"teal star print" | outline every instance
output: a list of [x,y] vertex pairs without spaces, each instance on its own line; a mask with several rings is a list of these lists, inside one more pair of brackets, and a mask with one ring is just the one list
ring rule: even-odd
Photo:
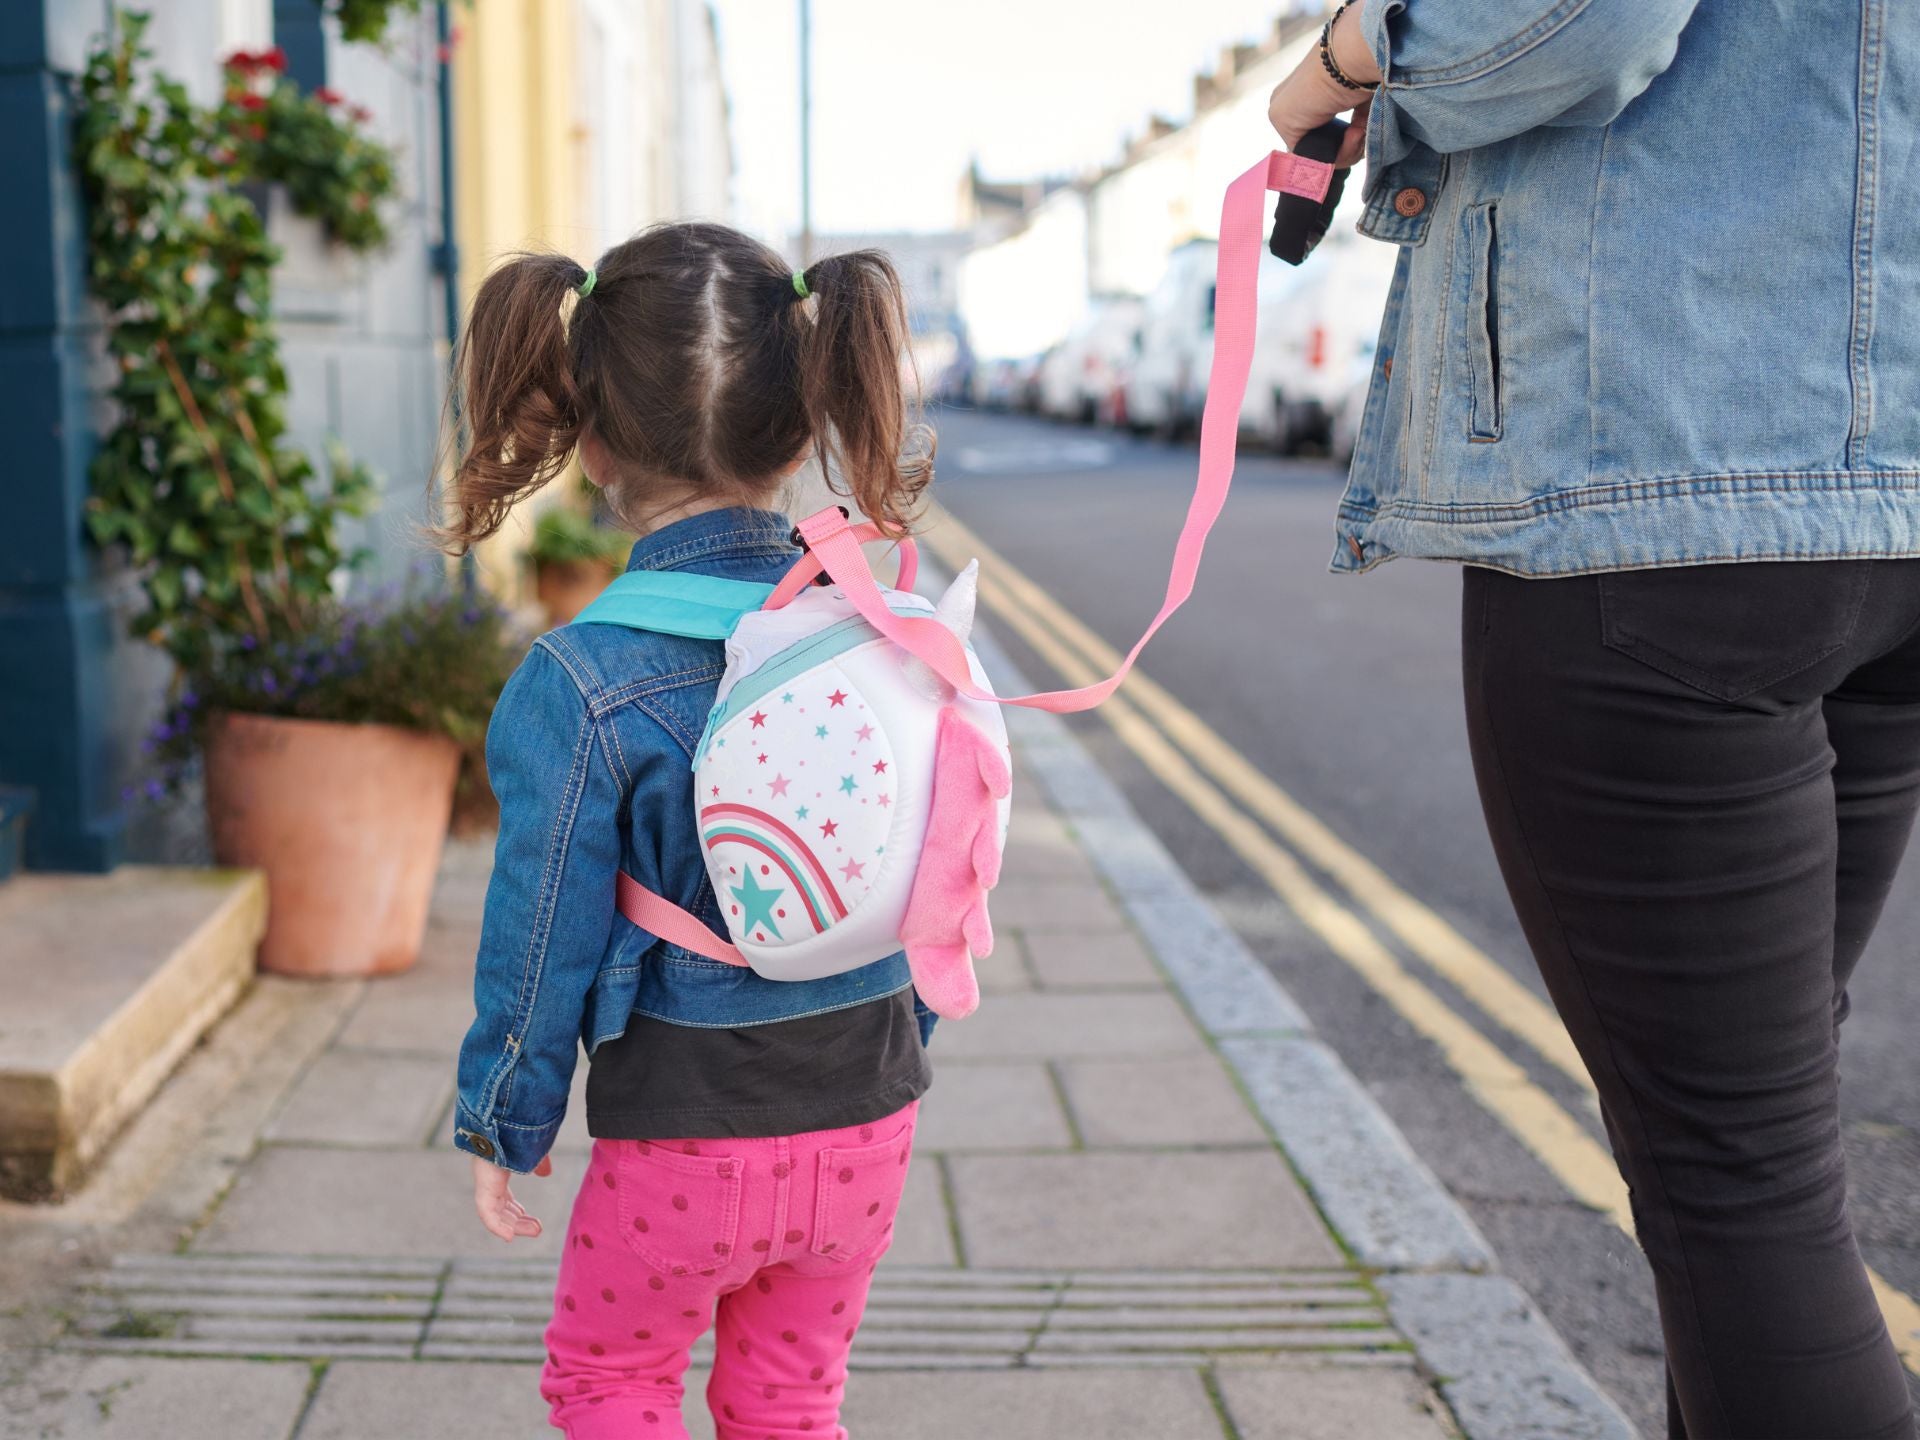
[[821,725],[816,728],[816,734],[817,738],[827,738],[828,730],[825,725]]
[[809,808],[803,805],[796,810],[796,818],[803,820],[807,819],[810,813]]
[[781,888],[761,889],[749,868],[743,886],[730,887],[731,893],[743,908],[743,927],[749,931],[761,925],[777,938],[781,938],[772,915],[773,905],[784,892]]
[[845,793],[851,795],[858,787],[857,783],[852,775],[845,775],[840,783],[840,789]]
[[782,694],[782,703],[791,704],[795,698],[790,692]]

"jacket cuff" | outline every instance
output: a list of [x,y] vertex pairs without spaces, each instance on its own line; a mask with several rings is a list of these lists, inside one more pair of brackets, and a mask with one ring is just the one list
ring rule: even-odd
[[550,1153],[561,1127],[561,1118],[540,1126],[522,1126],[498,1120],[484,1121],[463,1105],[456,1105],[453,1140],[456,1148],[517,1173],[529,1173]]

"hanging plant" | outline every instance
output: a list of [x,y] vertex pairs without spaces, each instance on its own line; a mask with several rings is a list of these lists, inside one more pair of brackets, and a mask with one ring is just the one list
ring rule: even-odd
[[125,544],[141,574],[146,602],[134,630],[167,650],[189,676],[243,640],[267,645],[299,634],[307,612],[330,596],[334,576],[356,560],[339,538],[341,520],[364,513],[373,494],[370,474],[342,453],[331,454],[326,476],[285,439],[287,380],[271,315],[271,274],[279,256],[255,207],[237,190],[248,148],[233,146],[229,123],[194,105],[179,82],[146,72],[145,15],[128,12],[82,74],[75,132],[78,167],[86,200],[91,289],[106,313],[106,349],[115,369],[115,423],[94,460],[87,520],[97,544]]
[[383,40],[394,13],[418,14],[422,0],[326,0],[326,8],[338,17],[343,38],[350,42],[378,43]]
[[321,221],[330,239],[355,252],[381,248],[389,236],[379,208],[397,189],[393,152],[366,132],[371,113],[326,86],[307,93],[285,75],[285,53],[277,47],[257,53],[237,52],[225,62],[223,100],[207,119],[216,153],[236,175],[283,184],[295,212]]

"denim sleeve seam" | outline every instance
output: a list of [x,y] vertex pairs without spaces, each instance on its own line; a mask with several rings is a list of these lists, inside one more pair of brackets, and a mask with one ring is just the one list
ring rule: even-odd
[[602,692],[597,697],[597,712],[604,714],[642,696],[717,680],[724,674],[724,666],[716,663],[687,668],[631,682],[616,689]]
[[585,788],[587,761],[598,726],[589,710],[575,745],[565,793],[549,844],[536,909],[523,962],[521,989],[512,1017],[507,1046],[485,1090],[488,1120],[496,1125],[509,1123],[495,1114],[500,1106],[499,1095],[521,1054],[533,1011],[537,1006],[551,926],[557,909],[557,897],[564,871],[564,856],[571,842]]
[[1421,89],[1469,82],[1483,78],[1540,44],[1588,9],[1593,0],[1559,0],[1550,10],[1519,33],[1471,58],[1432,70],[1422,71],[1392,66],[1385,83],[1389,94],[1396,89]]

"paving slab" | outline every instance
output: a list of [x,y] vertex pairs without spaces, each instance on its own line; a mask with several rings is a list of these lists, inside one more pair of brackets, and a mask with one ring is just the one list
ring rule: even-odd
[[910,1166],[892,1243],[882,1264],[918,1267],[922,1266],[949,1267],[958,1264],[939,1157],[930,1153],[916,1154]]
[[1257,1145],[1269,1139],[1219,1061],[1210,1055],[1186,1059],[1144,1060],[1080,1060],[1063,1062],[1058,1069],[1078,1129],[1088,1147],[1227,1145]]
[[304,1074],[268,1128],[266,1135],[272,1141],[374,1147],[419,1146],[428,1142],[438,1119],[446,1112],[453,1090],[453,1069],[446,1058],[335,1050],[322,1054]]
[[1247,1269],[1340,1265],[1343,1259],[1277,1153],[1267,1148],[1238,1151],[1093,1151],[1062,1155],[949,1157],[959,1228],[969,1265],[992,1267]]
[[285,1440],[298,1416],[312,1377],[307,1364],[235,1360],[192,1360],[110,1356],[85,1357],[49,1355],[17,1379],[0,1383],[0,1440]]
[[[269,1145],[245,1167],[207,1228],[193,1241],[192,1250],[216,1253],[280,1253],[328,1256],[499,1255],[508,1247],[483,1229],[473,1211],[471,1178],[467,1157],[449,1147],[359,1155],[334,1148]],[[512,1241],[514,1254],[558,1256],[574,1196],[585,1169],[585,1156],[556,1152],[552,1177],[515,1176],[514,1195],[546,1228],[540,1239]]]
[[1003,878],[992,894],[990,909],[995,925],[1036,930],[1111,933],[1125,929],[1125,921],[1106,888],[1090,875],[1081,879],[1053,879],[1029,878],[1009,869],[1003,869]]
[[430,1054],[445,1059],[456,1053],[473,1018],[472,991],[472,951],[463,948],[460,974],[418,968],[399,975],[374,979],[335,1043],[348,1048]]
[[1405,1440],[1447,1440],[1457,1432],[1438,1413],[1431,1390],[1413,1373],[1399,1369],[1319,1365],[1227,1368],[1218,1373],[1218,1385],[1240,1440]]
[[1164,980],[1135,933],[1125,930],[1110,932],[1029,931],[1020,935],[1030,967],[1044,989],[1099,989],[1164,986]]
[[1069,1149],[1074,1139],[1047,1067],[1040,1061],[954,1062],[936,1065],[934,1085],[923,1102],[915,1146],[924,1153],[970,1150]]
[[364,1440],[373,1435],[403,1437],[407,1440],[524,1440],[553,1432],[548,1425],[546,1403],[539,1393],[539,1366],[456,1362],[400,1365],[375,1361],[340,1361],[330,1367],[317,1390],[311,1410],[300,1432],[300,1440]]
[[999,1440],[1222,1440],[1224,1430],[1198,1375],[1190,1370],[1105,1367],[1096,1369],[860,1374],[851,1381],[842,1419],[851,1433],[863,1440],[958,1440],[962,1437],[989,1437]]
[[933,1050],[936,1067],[948,1059],[1139,1057],[1204,1053],[1203,1041],[1175,1000],[1164,991],[1140,992],[1041,992],[984,996],[974,1018],[938,1031]]
[[[1033,975],[1027,963],[1026,953],[1017,932],[996,932],[994,949],[988,956],[976,958],[974,962],[976,977],[982,994],[1028,991],[1034,988]],[[948,1025],[949,1034],[954,1026]]]

